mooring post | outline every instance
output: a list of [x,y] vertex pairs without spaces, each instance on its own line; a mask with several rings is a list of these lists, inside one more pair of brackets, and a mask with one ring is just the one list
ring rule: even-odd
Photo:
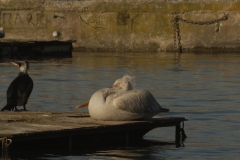
[[180,123],[178,123],[176,124],[175,135],[175,143],[180,143]]

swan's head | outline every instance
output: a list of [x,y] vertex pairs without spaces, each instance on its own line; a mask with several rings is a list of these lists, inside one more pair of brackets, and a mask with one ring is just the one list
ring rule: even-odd
[[113,87],[119,87],[124,90],[126,91],[129,90],[133,90],[135,87],[135,77],[127,75],[124,75],[122,78],[118,79],[114,82]]

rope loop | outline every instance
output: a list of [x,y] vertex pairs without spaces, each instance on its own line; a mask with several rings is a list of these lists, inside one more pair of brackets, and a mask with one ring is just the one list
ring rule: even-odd
[[182,140],[183,142],[187,137],[184,130],[184,121],[180,122],[182,123],[182,127],[180,123],[180,132]]
[[2,148],[3,150],[7,150],[9,146],[12,142],[12,140],[5,137],[1,138],[0,137],[0,141],[2,141]]

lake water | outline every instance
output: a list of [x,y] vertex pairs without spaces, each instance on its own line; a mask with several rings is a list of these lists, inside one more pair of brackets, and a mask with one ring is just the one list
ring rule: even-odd
[[[154,129],[143,137],[148,142],[157,142],[146,145],[137,145],[126,147],[115,147],[93,151],[80,152],[76,151],[74,153],[62,152],[35,153],[31,154],[27,151],[16,154],[14,153],[9,153],[10,159],[62,159],[67,160],[84,159],[88,160],[103,159],[150,159],[154,160],[159,159],[163,160],[178,159],[239,159],[240,151],[240,54],[229,53],[227,54],[195,54],[187,53],[177,56],[173,53],[74,53],[72,58],[29,60],[30,68],[29,73],[34,81],[34,88],[27,105],[27,109],[33,111],[49,111],[86,112],[88,108],[75,111],[75,106],[89,99],[94,92],[102,88],[111,86],[114,81],[126,74],[135,76],[136,80],[136,88],[140,88],[149,90],[163,107],[170,109],[170,113],[161,113],[165,116],[176,116],[184,117],[188,119],[185,123],[185,130],[187,138],[179,148],[174,143],[175,127]],[[4,106],[6,102],[6,90],[10,83],[17,75],[19,71],[16,67],[9,63],[9,59],[0,60],[0,106]]]

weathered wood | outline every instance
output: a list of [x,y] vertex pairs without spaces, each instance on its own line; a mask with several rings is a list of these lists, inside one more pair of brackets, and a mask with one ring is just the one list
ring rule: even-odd
[[187,120],[183,117],[168,117],[154,118],[149,120],[133,121],[100,121],[90,118],[88,113],[81,112],[77,113],[65,112],[66,113],[56,112],[5,112],[0,112],[0,137],[6,137],[12,139],[13,143],[16,142],[31,141],[38,140],[62,138],[64,137],[68,139],[69,146],[69,150],[71,150],[72,142],[81,137],[81,143],[84,137],[96,137],[96,135],[107,135],[107,138],[116,138],[117,136],[124,137],[127,146],[129,140],[136,138],[140,138],[149,131],[157,127],[163,127],[176,126],[176,141],[178,141],[180,134],[180,122]]

